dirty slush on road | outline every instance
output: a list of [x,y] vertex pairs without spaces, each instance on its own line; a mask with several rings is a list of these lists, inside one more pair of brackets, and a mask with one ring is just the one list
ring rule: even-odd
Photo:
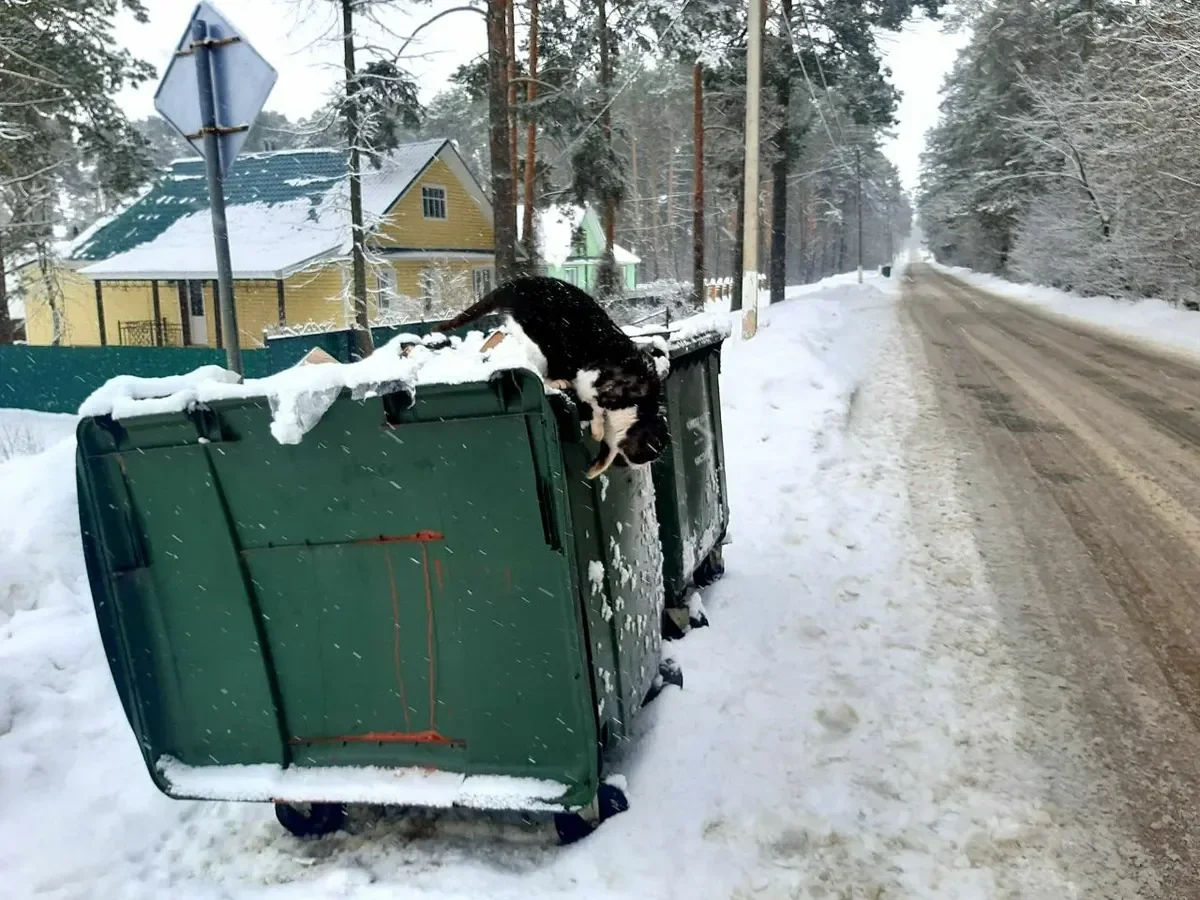
[[[910,359],[929,376],[932,428],[941,429],[948,448],[914,447],[914,460],[931,451],[951,454],[957,492],[973,520],[968,524],[992,589],[1001,640],[1016,667],[1025,719],[1013,742],[1041,763],[1046,804],[1063,830],[1063,863],[1085,897],[1200,897],[1195,836],[1200,820],[1200,638],[1193,632],[1194,599],[1200,592],[1200,365],[1004,301],[924,266],[914,266],[899,312]],[[941,501],[934,493],[914,491],[918,510],[936,518]]]

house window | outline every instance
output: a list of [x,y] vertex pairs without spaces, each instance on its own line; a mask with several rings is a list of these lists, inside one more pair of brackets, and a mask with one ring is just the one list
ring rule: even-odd
[[438,219],[443,220],[447,218],[447,193],[445,187],[427,186],[422,186],[422,206],[424,219]]
[[475,299],[479,299],[491,291],[493,286],[494,276],[492,268],[488,267],[474,269],[473,276],[474,281],[473,286]]
[[565,280],[569,283],[575,286],[579,286],[580,271],[579,267],[569,266],[564,269]]
[[389,265],[384,265],[379,268],[377,273],[378,289],[376,300],[377,310],[386,311],[391,309],[398,296],[397,291],[397,278],[395,269]]

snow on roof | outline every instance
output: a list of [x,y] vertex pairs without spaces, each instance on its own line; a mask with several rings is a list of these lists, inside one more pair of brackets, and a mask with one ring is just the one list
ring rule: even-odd
[[[235,278],[279,278],[314,260],[348,252],[350,239],[348,187],[345,152],[336,148],[245,155],[236,162],[225,183],[231,257]],[[120,213],[92,228],[73,243],[71,258],[92,262],[80,271],[93,279],[199,277],[217,277],[211,220],[202,160],[191,159],[174,162],[165,178]],[[366,165],[362,178],[363,209],[370,229],[449,142],[439,139],[403,145],[383,158],[378,169]]]
[[613,247],[614,260],[617,264],[624,265],[628,264],[633,265],[639,264],[641,260],[636,255],[614,242]]
[[[558,204],[534,210],[536,220],[535,231],[541,255],[545,262],[553,266],[561,266],[569,260],[581,258],[574,254],[574,236],[577,230],[584,225],[590,214],[595,218],[590,207],[567,204]],[[616,264],[640,264],[640,259],[628,250],[614,243],[613,248]],[[524,204],[519,204],[517,210],[518,240],[523,236]]]

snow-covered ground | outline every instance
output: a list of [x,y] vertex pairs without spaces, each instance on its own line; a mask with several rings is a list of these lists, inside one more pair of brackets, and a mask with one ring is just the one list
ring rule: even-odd
[[0,463],[16,457],[33,455],[39,453],[73,433],[77,420],[75,416],[18,409],[0,408]]
[[1200,354],[1200,313],[1156,299],[1129,300],[1106,297],[1087,297],[1053,288],[1012,282],[994,275],[979,273],[965,268],[943,266],[929,261],[930,266],[1002,297],[1037,307],[1047,312],[1093,325],[1120,334],[1192,354]]
[[889,282],[871,274],[862,288],[846,275],[794,293],[753,341],[729,341],[722,376],[733,542],[727,551],[728,574],[704,596],[711,625],[669,648],[685,670],[685,690],[671,689],[640,717],[640,736],[613,765],[627,778],[632,808],[577,845],[560,849],[529,829],[454,818],[431,821],[362,810],[352,816],[349,832],[306,844],[282,832],[268,805],[179,802],[160,796],[149,781],[114,692],[95,629],[78,539],[70,440],[0,466],[0,744],[0,864],[6,897],[206,900],[252,898],[483,898],[577,896],[593,898],[896,898],[1071,897],[1047,848],[1051,819],[1012,784],[1014,774],[1035,785],[1037,771],[1015,755],[1011,675],[989,647],[986,585],[954,500],[951,468],[932,458],[915,483],[935,497],[936,522],[914,515],[909,447],[915,433],[932,441],[927,409],[902,340]]

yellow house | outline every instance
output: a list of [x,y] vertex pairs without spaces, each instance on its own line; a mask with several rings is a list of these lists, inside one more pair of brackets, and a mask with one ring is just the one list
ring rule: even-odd
[[[27,338],[30,344],[178,346],[224,346],[215,300],[216,269],[211,222],[202,160],[176,160],[160,182],[117,214],[92,226],[71,244],[60,264],[48,273],[33,265],[24,270]],[[349,194],[345,151],[320,149],[246,155],[235,162],[225,186],[238,329],[242,347],[261,346],[267,332],[308,327],[343,327],[352,321]],[[463,306],[492,287],[494,279],[493,228],[491,202],[450,141],[442,139],[402,145],[362,174],[363,208],[368,234],[368,288],[371,319],[381,324],[432,318]]]

